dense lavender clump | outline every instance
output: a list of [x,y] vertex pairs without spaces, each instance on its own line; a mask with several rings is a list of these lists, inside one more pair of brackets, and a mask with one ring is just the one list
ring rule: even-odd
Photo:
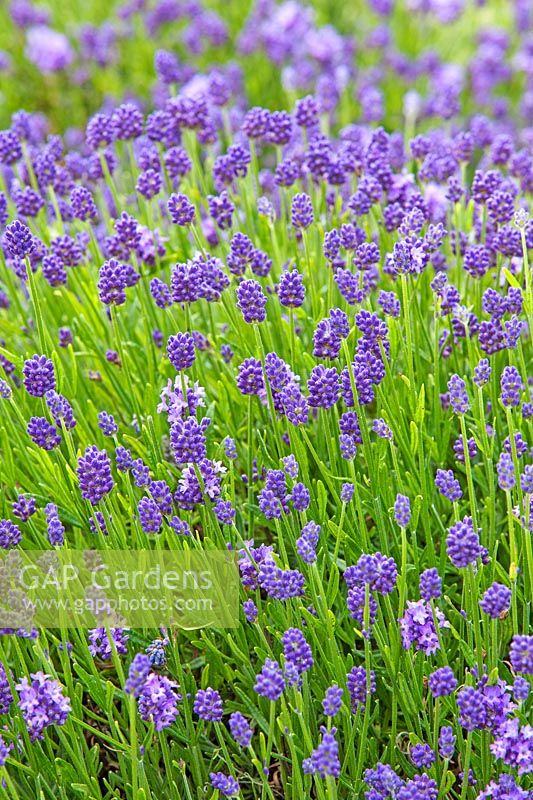
[[345,4],[303,0],[261,0],[241,7],[201,0],[111,0],[102,18],[78,3],[75,20],[53,3],[12,0],[0,10],[2,96],[0,134],[0,784],[11,800],[59,796],[310,798],[321,800],[530,800],[533,771],[531,596],[533,591],[533,9],[527,0],[372,0]]

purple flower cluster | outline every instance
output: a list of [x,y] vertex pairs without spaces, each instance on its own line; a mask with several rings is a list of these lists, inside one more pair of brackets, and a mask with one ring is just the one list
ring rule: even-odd
[[501,400],[504,406],[511,407],[517,407],[520,403],[520,396],[524,386],[520,374],[516,368],[512,366],[506,366],[503,371],[500,379],[501,393]]
[[111,472],[111,463],[108,455],[105,450],[100,451],[95,445],[87,446],[84,456],[80,456],[78,461],[77,476],[82,497],[93,505],[98,503],[112,490],[114,483]]
[[303,595],[304,591],[304,575],[297,570],[283,569],[276,564],[274,560],[270,557],[261,563],[258,574],[258,582],[261,587],[271,598],[279,600],[285,600]]
[[89,631],[88,639],[89,641],[89,651],[92,656],[104,661],[111,661],[114,649],[118,655],[123,655],[127,653],[127,648],[128,634],[124,629],[118,628],[109,628],[99,627]]
[[12,521],[5,519],[0,519],[0,547],[3,549],[8,549],[16,546],[22,540],[22,534],[19,528]]
[[353,667],[347,675],[346,679],[347,687],[350,698],[352,711],[356,712],[360,708],[364,708],[371,695],[376,691],[375,673],[372,671],[368,672],[364,667]]
[[302,632],[296,628],[289,628],[282,636],[283,651],[285,659],[285,668],[290,667],[300,676],[312,667],[314,662],[311,649]]
[[125,288],[135,285],[139,279],[139,275],[133,269],[129,264],[122,263],[115,258],[111,258],[103,264],[99,271],[98,290],[101,302],[108,306],[113,305],[123,305],[126,301]]
[[305,774],[319,775],[322,779],[328,776],[339,777],[341,769],[338,744],[335,738],[336,728],[334,727],[329,729],[321,725],[321,741],[317,748],[313,750],[312,755],[303,761],[303,770]]
[[211,771],[210,776],[210,780],[214,789],[219,791],[224,797],[231,797],[235,796],[239,793],[240,789],[238,781],[232,776],[225,775],[224,773],[220,772],[215,773]]
[[322,703],[323,712],[325,716],[334,717],[341,710],[343,692],[342,688],[334,684],[326,690]]
[[[10,706],[13,701],[13,697],[8,678],[8,673],[3,665],[0,665],[0,714],[8,714]],[[12,677],[10,672],[9,675]]]
[[244,716],[244,715],[237,711],[231,714],[229,720],[229,727],[232,735],[236,742],[242,747],[248,747],[251,743],[253,732],[248,721]]
[[14,515],[23,522],[25,522],[36,513],[37,509],[34,497],[23,495],[19,495],[12,505],[12,510]]
[[279,699],[283,693],[285,685],[282,669],[277,662],[271,659],[266,659],[261,671],[257,674],[254,689],[258,694],[271,701],[275,701]]
[[442,581],[436,568],[430,568],[425,570],[420,574],[419,583],[420,594],[422,599],[429,602],[432,599],[438,599],[442,593]]
[[417,650],[421,650],[428,655],[436,652],[440,647],[439,636],[436,626],[440,629],[450,626],[439,608],[435,610],[435,619],[430,604],[423,600],[418,601],[408,601],[404,616],[399,620],[403,647],[408,650],[413,644]]
[[128,677],[125,684],[125,690],[127,694],[132,694],[137,698],[143,685],[151,670],[150,658],[142,653],[137,653],[131,663],[129,668]]
[[48,503],[44,509],[46,521],[47,533],[48,540],[52,546],[61,546],[64,542],[64,538],[65,528],[59,517],[58,507],[53,503]]
[[455,414],[465,414],[469,409],[469,403],[467,394],[465,381],[461,379],[458,375],[453,375],[448,382],[449,401]]
[[24,386],[29,395],[36,397],[43,397],[48,391],[56,389],[56,385],[54,369],[52,362],[44,355],[35,355],[30,359],[26,360],[23,367],[24,382]]
[[304,562],[308,564],[311,564],[315,562],[317,558],[316,550],[319,540],[320,526],[311,521],[302,528],[301,534],[296,541],[296,548],[299,555]]
[[428,679],[428,686],[434,698],[450,695],[457,687],[458,683],[450,667],[442,667],[431,673]]
[[167,353],[169,360],[174,368],[179,372],[186,369],[190,368],[193,364],[195,360],[195,346],[193,336],[189,333],[179,333],[169,337],[167,347]]
[[57,447],[61,442],[61,438],[54,425],[50,424],[44,417],[31,417],[28,423],[27,430],[28,435],[37,446],[45,450],[51,450]]
[[435,761],[435,752],[426,744],[416,744],[411,747],[409,755],[414,766],[419,769],[426,768],[431,768]]
[[463,493],[459,481],[456,479],[452,470],[445,470],[439,469],[436,474],[435,481],[435,485],[441,495],[447,498],[452,502],[456,502],[461,499]]
[[237,298],[237,307],[241,310],[245,322],[249,324],[263,322],[266,318],[266,314],[265,307],[267,302],[267,298],[264,294],[260,285],[257,281],[249,279],[241,282],[236,290]]
[[368,585],[370,589],[384,595],[391,593],[396,585],[397,575],[397,569],[396,564],[393,558],[385,556],[378,552],[374,554],[363,554],[358,561],[356,565],[348,567],[344,573],[344,579],[350,589],[359,586]]
[[44,730],[48,727],[54,725],[62,726],[66,722],[71,709],[71,703],[69,698],[64,696],[61,683],[42,672],[31,673],[30,679],[24,676],[16,686],[19,696],[19,704],[31,740],[44,739]]
[[483,612],[494,619],[500,618],[504,618],[509,610],[511,603],[512,590],[507,587],[495,581],[485,592],[479,603]]
[[175,691],[177,684],[165,676],[161,676],[151,672],[146,677],[136,694],[138,701],[139,714],[143,720],[154,722],[155,731],[160,731],[172,725],[178,715],[177,701],[179,697]]
[[409,498],[403,494],[398,494],[394,506],[394,514],[396,522],[401,528],[405,528],[409,525],[411,518],[411,510]]
[[124,689],[128,693],[137,698],[140,718],[154,723],[155,730],[160,731],[173,724],[178,715],[177,701],[182,698],[176,692],[177,684],[166,677],[158,675],[151,671],[152,666],[150,656],[138,652],[131,663]]
[[203,720],[217,722],[221,721],[223,713],[223,707],[222,700],[218,691],[208,687],[205,691],[201,689],[197,692],[193,707],[194,712]]
[[[5,17],[26,41],[30,97],[43,72],[52,120],[21,110],[0,134],[2,248],[0,389],[8,450],[1,470],[6,499],[0,524],[0,586],[14,608],[19,598],[10,583],[20,567],[20,551],[47,540],[52,560],[90,531],[106,549],[128,541],[188,551],[221,547],[238,562],[243,626],[237,633],[174,636],[164,628],[150,632],[129,668],[124,690],[149,731],[173,727],[182,698],[187,742],[192,736],[193,766],[175,777],[180,792],[205,793],[204,780],[221,796],[286,794],[364,796],[365,800],[437,800],[440,793],[483,800],[529,800],[533,731],[529,722],[533,643],[528,626],[533,516],[531,321],[533,58],[531,3],[516,0],[501,20],[491,7],[476,10],[476,35],[466,36],[468,3],[458,0],[409,0],[409,11],[431,34],[430,49],[414,27],[405,53],[394,0],[370,0],[360,11],[364,50],[350,28],[350,8],[343,9],[341,34],[327,7],[263,0],[252,5],[239,33],[202,0],[125,0],[103,25],[53,31],[48,11],[26,0],[13,0]],[[74,645],[4,646],[10,664],[0,668],[0,713],[9,714],[0,739],[0,767],[10,759],[7,790],[31,781],[14,720],[13,681],[31,741],[67,719],[71,706],[58,682],[34,668],[41,657],[62,675],[71,657],[86,701],[99,698],[97,671],[114,686],[121,660],[135,641],[120,618],[107,629],[99,619],[88,635],[85,660]],[[146,54],[153,44],[154,84],[137,91],[134,69],[128,99],[117,106],[95,93],[98,114],[59,137],[57,87],[104,86],[92,77],[122,64],[140,34]],[[140,729],[132,774],[142,794],[161,762]],[[297,98],[286,111],[251,105],[260,75],[273,79],[272,100]],[[0,52],[9,108],[20,66]],[[66,739],[61,733],[45,780],[64,767]],[[177,763],[184,732],[178,720],[166,763]],[[121,748],[115,786],[127,786],[129,757]],[[451,64],[440,46],[456,36],[462,50]],[[365,768],[378,751],[403,767],[398,774],[387,763]],[[0,633],[35,640],[39,632],[6,627]],[[112,438],[116,464],[96,443]],[[191,693],[171,680],[177,663]],[[237,673],[228,694],[223,660]],[[376,741],[352,753],[360,733]],[[321,709],[328,725],[308,718]],[[258,63],[256,81],[243,68]],[[105,711],[120,721],[124,708]]]
[[448,556],[456,568],[466,568],[471,564],[475,564],[482,555],[483,551],[480,544],[478,535],[474,530],[472,518],[467,516],[449,528],[448,535],[446,541]]
[[533,636],[525,635],[515,635],[512,640],[509,656],[513,670],[528,675],[533,675]]

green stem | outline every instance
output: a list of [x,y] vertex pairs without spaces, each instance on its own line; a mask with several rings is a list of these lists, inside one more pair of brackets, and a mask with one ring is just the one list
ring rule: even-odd
[[462,437],[468,490],[474,530],[477,534],[478,530],[476,498],[474,489],[471,463],[468,448],[468,443],[465,420],[463,414],[459,415]]
[[137,740],[136,717],[137,712],[135,699],[133,695],[130,695],[129,700],[130,735],[131,759],[131,765],[133,800],[135,800],[137,796],[138,784],[138,754],[137,750],[138,744]]
[[28,256],[26,256],[25,260],[28,277],[28,284],[29,292],[34,311],[41,354],[47,354],[46,344],[45,329],[38,294],[36,290],[33,271]]
[[253,501],[253,422],[252,407],[253,397],[249,394],[247,406],[248,416],[247,436],[248,454],[248,485],[247,489],[248,503],[248,528],[249,538],[253,539],[254,524]]
[[467,735],[465,755],[463,767],[463,782],[460,796],[461,800],[466,800],[468,792],[469,781],[468,780],[469,776],[470,762],[472,747],[472,731],[468,731]]
[[410,385],[410,396],[412,397],[415,390],[414,367],[413,359],[414,351],[412,336],[410,309],[407,281],[407,276],[403,273],[401,277],[402,299],[407,349],[407,366]]
[[475,650],[477,659],[478,672],[479,676],[483,674],[483,640],[481,634],[478,600],[478,592],[477,579],[474,571],[474,567],[471,563],[467,569],[467,578],[468,589],[467,591],[469,599],[474,629]]

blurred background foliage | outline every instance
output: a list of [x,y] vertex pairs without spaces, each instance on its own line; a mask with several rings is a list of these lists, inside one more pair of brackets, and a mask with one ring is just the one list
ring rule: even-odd
[[[0,49],[4,66],[0,74],[0,127],[7,127],[12,113],[21,108],[31,111],[41,111],[49,117],[52,131],[63,132],[71,127],[84,126],[88,116],[108,104],[134,97],[148,108],[158,104],[154,59],[157,50],[165,49],[175,54],[181,63],[193,66],[200,73],[232,60],[247,68],[243,72],[244,89],[249,104],[280,108],[290,106],[299,92],[287,87],[284,63],[274,63],[260,46],[255,52],[243,52],[242,42],[243,30],[254,8],[267,5],[278,15],[313,16],[318,38],[328,47],[327,26],[332,26],[351,43],[355,76],[385,69],[393,73],[393,80],[381,81],[386,111],[384,121],[388,128],[396,126],[402,113],[404,91],[413,88],[426,88],[423,74],[411,87],[397,73],[394,64],[387,64],[383,49],[369,45],[370,39],[386,27],[391,40],[389,47],[410,61],[432,52],[449,64],[468,65],[477,51],[480,30],[500,28],[508,34],[513,28],[513,3],[508,0],[488,0],[483,5],[467,0],[459,15],[445,24],[438,16],[411,9],[414,0],[393,0],[387,19],[375,13],[367,0],[316,0],[303,6],[293,0],[281,3],[245,0],[207,0],[201,7],[217,14],[227,28],[227,36],[214,44],[206,37],[195,37],[193,30],[199,7],[195,2],[181,2],[180,18],[160,24],[154,32],[146,21],[170,0],[146,0],[140,11],[127,15],[134,5],[114,0],[51,0],[30,6],[48,16],[48,27],[66,34],[74,53],[72,63],[63,71],[44,74],[28,59],[27,37],[29,26],[18,25],[12,7],[29,2],[23,0],[5,1],[0,4]],[[80,35],[92,25],[108,43],[99,62],[86,55]],[[518,100],[522,87],[519,77],[504,86],[506,99]],[[352,122],[355,105],[352,91],[349,103],[345,103],[345,118],[340,122]],[[298,71],[303,64],[293,63],[291,69]],[[442,5],[445,10],[452,0],[443,0]]]

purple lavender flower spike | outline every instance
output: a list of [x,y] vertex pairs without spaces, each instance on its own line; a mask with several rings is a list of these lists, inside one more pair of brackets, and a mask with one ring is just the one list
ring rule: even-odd
[[26,522],[32,515],[36,513],[37,509],[36,503],[33,497],[20,494],[12,505],[12,510],[14,515],[23,522]]
[[35,355],[30,359],[26,360],[23,367],[24,385],[27,393],[35,397],[41,397],[51,390],[55,390],[56,386],[55,376],[52,361],[43,355]]
[[[145,679],[138,693],[139,716],[144,720],[153,722],[156,731],[160,731],[172,725],[179,713],[177,706],[177,701],[179,697],[174,690],[177,688],[177,684],[166,677],[152,672]],[[147,656],[148,664],[150,662]]]
[[169,198],[167,204],[168,209],[172,222],[181,227],[190,225],[194,221],[195,215],[195,208],[186,195],[182,194],[172,194]]
[[429,676],[428,683],[429,688],[434,698],[450,695],[457,687],[458,683],[450,667],[443,667],[436,670]]
[[520,395],[523,390],[523,383],[520,375],[516,367],[510,366],[506,366],[503,371],[500,379],[501,393],[501,401],[505,407],[517,407],[520,403]]
[[6,227],[2,240],[2,243],[8,255],[14,259],[19,258],[23,259],[33,251],[35,247],[35,240],[29,228],[18,220],[14,220],[11,224]]
[[435,761],[435,752],[426,744],[421,743],[412,746],[409,755],[414,766],[418,769],[424,769],[422,768],[430,769]]
[[89,645],[88,649],[93,657],[105,662],[112,659],[113,652],[112,641],[118,654],[122,655],[126,654],[127,650],[128,632],[121,628],[111,628],[99,627],[89,631],[88,637]]
[[324,698],[322,702],[323,712],[325,716],[334,717],[339,712],[342,705],[342,700],[343,692],[342,688],[334,684],[326,690]]
[[16,686],[19,696],[19,704],[31,741],[39,740],[44,738],[44,729],[52,725],[61,726],[65,724],[71,709],[70,699],[64,696],[59,682],[42,672],[31,673],[30,679],[24,676]]
[[22,534],[18,526],[9,520],[5,519],[0,519],[0,547],[3,549],[8,549],[16,546],[22,540]]
[[511,597],[512,593],[510,589],[502,584],[494,582],[485,592],[480,602],[481,609],[489,616],[494,619],[504,619],[508,612],[511,604]]
[[478,536],[474,530],[471,517],[466,516],[451,527],[450,526],[446,543],[448,555],[453,564],[458,568],[465,568],[470,564],[475,564],[477,560],[482,554],[482,550]]
[[167,345],[167,354],[171,363],[178,372],[182,371],[191,367],[196,359],[195,352],[194,339],[192,335],[188,333],[179,333],[169,337]]
[[453,375],[448,382],[448,389],[450,397],[450,404],[453,410],[457,414],[465,414],[469,408],[469,403],[466,391],[466,383],[457,375]]
[[221,721],[223,713],[223,705],[219,692],[209,687],[204,690],[201,689],[197,692],[193,707],[195,713],[203,720],[217,722]]
[[512,639],[509,656],[513,670],[528,675],[533,675],[533,636],[525,635],[515,635]]
[[281,668],[277,662],[267,658],[261,670],[256,677],[256,681],[254,689],[258,694],[269,700],[274,701],[278,700],[281,696],[284,690],[285,684]]
[[278,286],[278,294],[280,302],[284,307],[295,308],[302,306],[305,298],[305,289],[302,276],[297,270],[287,271],[282,273]]
[[[431,607],[425,600],[418,601],[408,601],[404,616],[399,620],[402,639],[404,649],[409,649],[414,643],[416,650],[421,650],[427,654],[431,654],[437,651],[440,646]],[[449,626],[441,612],[438,608],[435,612],[438,626],[440,628]]]
[[311,225],[314,219],[314,215],[312,203],[310,197],[304,193],[299,193],[293,197],[291,209],[291,219],[293,227],[297,229],[306,229]]
[[409,498],[402,494],[398,494],[394,506],[394,514],[396,522],[400,527],[405,528],[409,525],[411,518],[411,510]]
[[229,720],[229,727],[232,735],[235,740],[241,747],[245,748],[250,745],[252,738],[252,729],[248,721],[244,716],[244,715],[237,711],[231,714]]
[[28,435],[37,446],[45,450],[51,450],[57,447],[61,442],[61,438],[54,425],[50,424],[44,417],[33,417],[28,421],[27,431]]
[[439,754],[441,758],[450,760],[452,758],[455,750],[455,742],[456,738],[454,734],[451,726],[442,726],[440,730],[438,745],[439,745]]
[[318,775],[322,778],[330,777],[339,778],[341,771],[341,765],[339,757],[338,744],[335,738],[336,728],[334,727],[329,729],[321,725],[321,741],[317,748],[314,749],[310,757],[303,760],[303,771],[307,774]]
[[52,546],[59,546],[63,545],[65,528],[63,524],[61,523],[57,506],[53,503],[48,503],[44,508],[46,520],[48,540]]
[[351,708],[354,713],[359,708],[364,708],[368,699],[376,690],[375,676],[374,671],[367,672],[364,667],[353,667],[347,676],[347,687],[351,702]]
[[233,776],[227,775],[221,772],[211,772],[209,775],[212,787],[225,797],[233,797],[239,794],[240,788],[238,781]]
[[442,582],[440,577],[436,568],[430,568],[421,573],[419,581],[420,594],[422,599],[428,601],[432,599],[438,599],[442,593]]
[[252,623],[256,621],[258,614],[258,610],[254,602],[250,598],[243,603],[243,611],[247,621]]
[[435,481],[435,485],[441,495],[452,502],[458,501],[462,496],[462,490],[458,480],[455,477],[452,470],[443,470],[439,469],[436,474]]
[[163,519],[161,512],[156,502],[152,498],[144,497],[139,501],[138,510],[141,527],[145,533],[159,533],[162,525]]
[[265,307],[267,302],[267,298],[264,294],[260,285],[256,280],[245,280],[240,283],[236,291],[238,303],[237,304],[243,315],[244,321],[249,324],[263,322],[266,318],[266,314]]
[[78,463],[77,474],[82,497],[87,500],[93,505],[95,505],[112,490],[114,484],[111,472],[111,466],[109,456],[105,450],[100,450],[94,445],[89,445],[86,450],[84,456],[80,456]]

